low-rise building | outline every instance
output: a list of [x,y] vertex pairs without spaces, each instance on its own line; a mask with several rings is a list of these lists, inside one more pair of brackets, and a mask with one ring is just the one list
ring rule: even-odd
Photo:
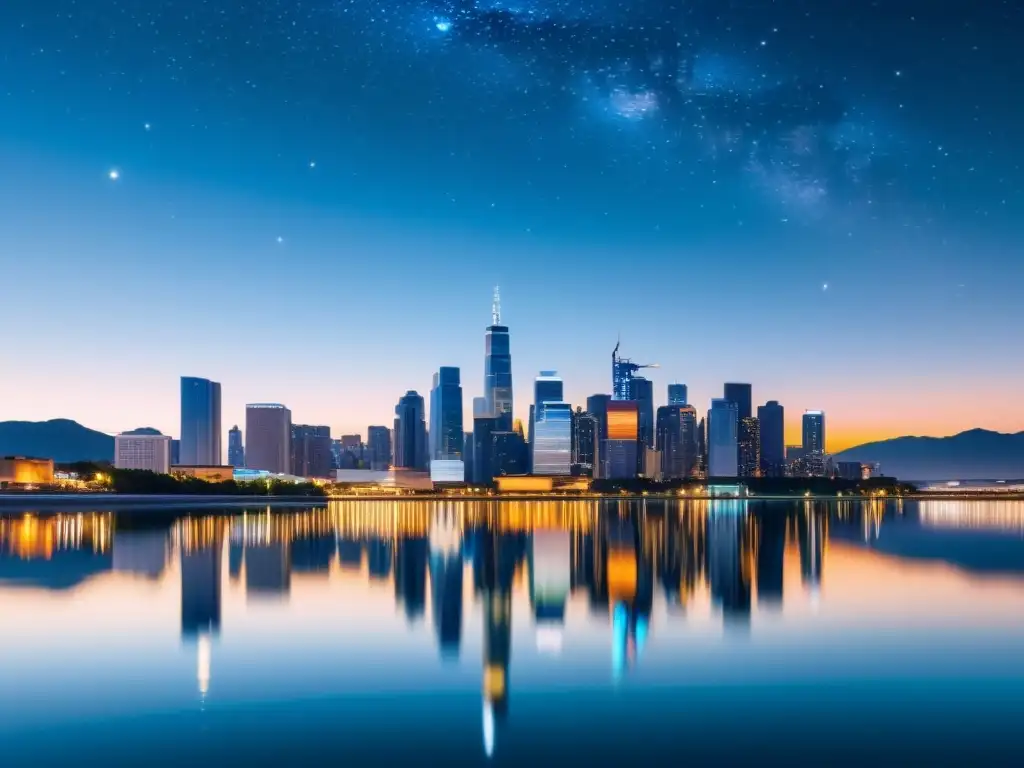
[[519,475],[517,476],[499,476],[494,479],[500,494],[540,494],[574,492],[584,493],[590,490],[591,478],[583,477],[548,475]]
[[171,437],[157,434],[122,433],[115,436],[114,466],[119,469],[144,470],[162,474],[169,473],[171,465]]
[[54,461],[50,459],[11,456],[0,458],[0,484],[7,485],[48,485],[54,483]]
[[177,465],[171,467],[171,474],[192,477],[209,482],[220,482],[232,480],[234,479],[235,468],[231,466],[215,465],[206,465],[202,466],[188,465]]

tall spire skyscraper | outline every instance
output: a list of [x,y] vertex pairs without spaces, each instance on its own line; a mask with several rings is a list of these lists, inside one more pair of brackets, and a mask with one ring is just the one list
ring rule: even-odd
[[485,375],[484,388],[487,410],[497,420],[496,431],[512,431],[513,396],[509,331],[508,327],[501,324],[499,288],[495,286],[492,307],[492,325],[486,329],[485,340]]

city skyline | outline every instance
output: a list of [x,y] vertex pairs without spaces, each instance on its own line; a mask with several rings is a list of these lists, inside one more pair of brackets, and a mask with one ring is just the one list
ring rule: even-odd
[[[607,389],[607,355],[618,337],[628,358],[662,365],[649,373],[659,406],[670,380],[689,385],[689,400],[703,411],[725,381],[752,382],[755,405],[776,399],[788,409],[787,442],[794,441],[804,409],[829,413],[829,450],[897,435],[948,435],[972,428],[1024,431],[1016,395],[1024,364],[1011,354],[1024,313],[1014,288],[1024,276],[1024,176],[1013,68],[1021,9],[977,3],[968,11],[915,0],[872,6],[787,0],[737,9],[705,0],[572,3],[543,0],[494,13],[488,0],[467,0],[457,13],[439,1],[295,0],[285,12],[272,0],[253,0],[242,12],[226,0],[133,10],[113,0],[59,12],[25,3],[0,6],[0,39],[11,76],[0,117],[0,159],[5,169],[5,284],[34,286],[45,263],[46,291],[10,291],[3,305],[18,326],[18,345],[0,385],[1,420],[68,418],[109,434],[147,425],[175,435],[175,382],[183,373],[225,383],[222,429],[242,419],[246,402],[283,401],[301,420],[347,434],[384,422],[402,391],[427,392],[438,365],[460,367],[467,398],[485,395],[479,349],[492,285],[502,285],[502,321],[512,332],[514,417],[527,420],[531,377],[539,370],[559,369],[571,404]],[[72,329],[90,343],[67,343]],[[549,36],[549,24],[574,32]]]

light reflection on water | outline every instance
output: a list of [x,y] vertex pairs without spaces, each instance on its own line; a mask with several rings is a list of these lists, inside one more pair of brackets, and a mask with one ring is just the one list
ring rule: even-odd
[[147,761],[171,765],[223,754],[290,762],[329,748],[355,761],[518,762],[570,749],[577,759],[598,760],[618,752],[636,759],[662,760],[685,730],[688,762],[714,763],[738,716],[748,727],[728,738],[732,757],[804,757],[811,744],[782,737],[796,720],[816,727],[812,741],[845,738],[842,723],[869,705],[878,711],[874,734],[859,747],[867,755],[976,754],[980,738],[994,750],[1024,746],[1012,722],[1024,712],[1024,503],[1007,501],[849,502],[648,501],[426,502],[340,501],[305,511],[260,509],[179,517],[160,512],[7,515],[0,523],[0,673],[0,742],[6,743],[5,764],[37,764],[93,754],[100,764],[132,764],[144,739],[171,743]]

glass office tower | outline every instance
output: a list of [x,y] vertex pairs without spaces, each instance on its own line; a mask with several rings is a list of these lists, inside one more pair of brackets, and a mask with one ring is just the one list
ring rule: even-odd
[[181,426],[178,464],[189,466],[219,466],[222,462],[221,435],[221,384],[203,378],[181,377]]
[[496,287],[492,309],[492,325],[486,329],[485,340],[485,374],[484,389],[486,401],[486,412],[497,420],[497,431],[513,431],[513,396],[509,328],[500,323],[500,295]]

